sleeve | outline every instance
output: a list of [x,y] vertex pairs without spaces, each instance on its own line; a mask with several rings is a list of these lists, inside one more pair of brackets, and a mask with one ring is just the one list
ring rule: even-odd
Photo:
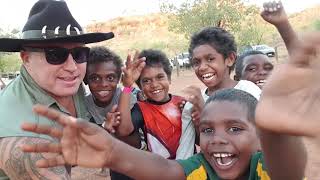
[[195,129],[191,118],[191,114],[192,104],[188,102],[187,102],[182,112],[182,132],[181,134],[179,146],[176,153],[176,159],[186,159],[190,157],[194,154],[195,141],[196,135]]
[[187,178],[188,176],[188,175],[192,173],[194,170],[198,169],[201,165],[201,163],[198,157],[199,155],[200,154],[195,154],[197,155],[192,156],[187,159],[181,160],[177,160],[177,161],[182,167],[186,176]]

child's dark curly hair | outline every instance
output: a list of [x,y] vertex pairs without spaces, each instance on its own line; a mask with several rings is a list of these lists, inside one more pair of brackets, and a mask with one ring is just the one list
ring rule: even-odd
[[[90,48],[90,51],[87,63],[87,70],[89,66],[93,64],[96,64],[104,62],[113,62],[113,63],[116,67],[116,72],[117,78],[119,78],[120,79],[122,71],[121,69],[123,65],[122,60],[118,55],[109,49],[105,47],[101,46],[97,46]],[[87,85],[87,77],[86,78],[85,76],[84,81]]]

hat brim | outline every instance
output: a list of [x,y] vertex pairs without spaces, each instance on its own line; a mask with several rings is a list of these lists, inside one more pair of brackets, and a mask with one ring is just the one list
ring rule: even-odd
[[110,33],[91,33],[73,36],[60,37],[56,38],[44,39],[21,39],[1,38],[0,41],[0,51],[7,52],[18,52],[22,50],[23,45],[30,44],[35,44],[56,43],[80,43],[87,44],[104,41],[105,40],[112,39],[114,36],[113,32],[108,32]]

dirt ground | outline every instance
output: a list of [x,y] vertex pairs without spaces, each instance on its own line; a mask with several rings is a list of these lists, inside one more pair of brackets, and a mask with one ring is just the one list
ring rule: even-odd
[[[171,85],[170,90],[171,93],[179,95],[183,95],[182,90],[186,87],[190,85],[195,85],[201,87],[199,88],[204,88],[204,86],[197,78],[194,74],[192,70],[183,70],[179,71],[179,76],[177,76],[177,72],[175,69],[172,75],[172,81]],[[316,150],[316,146],[315,143],[310,141],[311,140],[306,139],[305,144],[307,148],[308,156],[308,161],[306,175],[308,178],[308,180],[319,180],[320,178],[320,170],[319,172],[320,166],[320,150]],[[101,173],[101,169],[88,169],[76,167],[72,169],[72,179],[79,180],[109,180],[110,178],[108,174],[108,172]],[[294,158],[296,157],[291,157]]]

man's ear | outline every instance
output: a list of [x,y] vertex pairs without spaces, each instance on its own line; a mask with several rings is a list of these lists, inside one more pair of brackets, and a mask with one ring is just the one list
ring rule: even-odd
[[234,66],[235,62],[237,57],[235,52],[231,52],[233,53],[229,53],[228,57],[226,58],[225,63],[228,67],[230,67]]
[[20,51],[20,58],[21,58],[24,65],[28,64],[30,56],[30,54],[28,52],[24,51]]

